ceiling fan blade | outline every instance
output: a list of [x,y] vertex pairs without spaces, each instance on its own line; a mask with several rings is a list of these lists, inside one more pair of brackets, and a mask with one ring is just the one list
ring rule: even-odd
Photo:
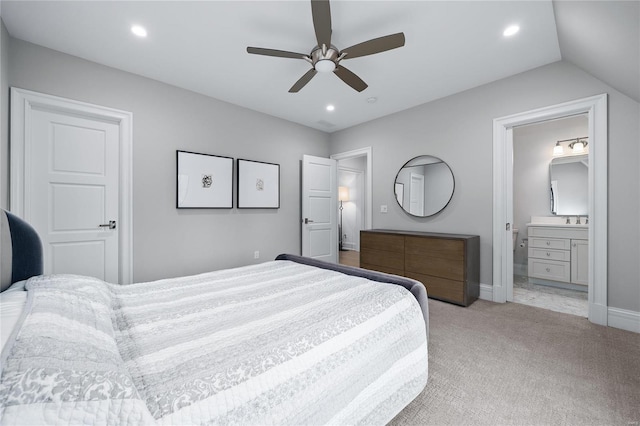
[[331,45],[331,35],[332,31],[331,20],[331,16],[329,0],[311,0],[313,23],[317,41],[319,47],[322,47],[323,43],[328,49]]
[[343,59],[350,59],[374,54],[390,50],[404,46],[405,42],[405,37],[402,32],[369,40],[344,49],[339,53],[347,55]]
[[289,93],[296,93],[306,85],[317,73],[317,71],[313,68],[306,73],[289,89]]
[[361,92],[369,86],[355,74],[346,68],[342,66],[338,65],[334,71],[337,76],[347,84],[357,91]]
[[309,58],[310,59],[308,55],[299,53],[278,50],[272,49],[252,47],[247,47],[247,53],[254,54],[269,56],[278,57],[300,59],[305,59]]

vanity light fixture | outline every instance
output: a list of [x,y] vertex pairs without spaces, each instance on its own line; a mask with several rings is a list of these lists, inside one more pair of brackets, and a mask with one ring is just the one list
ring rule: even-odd
[[555,146],[553,150],[553,154],[554,156],[561,155],[565,152],[564,151],[563,147],[560,143],[560,141],[557,141]]
[[581,137],[577,138],[574,138],[557,141],[555,147],[554,145],[553,154],[554,156],[563,155],[564,151],[562,143],[569,141],[568,148],[572,150],[572,154],[580,154],[584,152],[585,148],[588,144],[587,139],[589,137]]
[[586,140],[586,136],[585,138],[578,138],[573,142],[569,143],[569,148],[576,154],[583,153],[585,148],[588,144]]

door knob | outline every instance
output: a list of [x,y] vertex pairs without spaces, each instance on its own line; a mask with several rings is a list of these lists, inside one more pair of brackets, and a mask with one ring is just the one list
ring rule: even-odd
[[307,218],[305,218],[304,221],[305,224],[313,223],[314,221]]
[[110,223],[105,224],[101,224],[97,226],[100,227],[105,228],[105,227],[110,229],[111,230],[116,229],[116,221],[112,220],[108,222]]

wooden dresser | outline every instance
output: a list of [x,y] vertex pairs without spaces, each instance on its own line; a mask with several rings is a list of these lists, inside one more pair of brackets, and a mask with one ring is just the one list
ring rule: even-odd
[[465,306],[469,305],[479,297],[479,236],[391,230],[367,230],[360,233],[360,267],[407,277],[420,281],[426,286],[429,297]]

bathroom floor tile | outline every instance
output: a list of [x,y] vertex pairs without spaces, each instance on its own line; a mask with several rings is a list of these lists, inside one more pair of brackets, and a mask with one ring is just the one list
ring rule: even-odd
[[569,290],[529,283],[527,277],[514,275],[513,302],[548,309],[553,311],[588,317],[588,308],[587,293],[573,290]]

